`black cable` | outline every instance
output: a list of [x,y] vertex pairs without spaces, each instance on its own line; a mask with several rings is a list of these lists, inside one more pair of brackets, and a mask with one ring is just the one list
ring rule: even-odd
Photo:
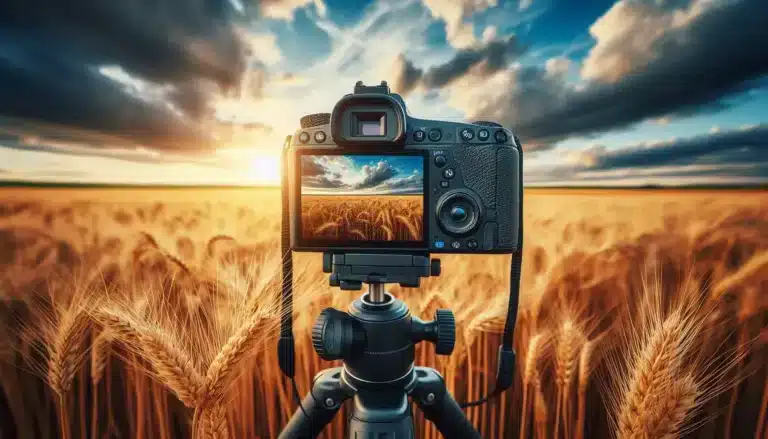
[[[499,347],[496,382],[493,389],[489,394],[471,402],[466,402],[459,405],[461,409],[482,405],[492,398],[500,395],[512,385],[515,365],[514,338],[514,333],[519,305],[519,300],[521,285],[523,238],[523,186],[520,182],[518,189],[519,206],[518,233],[518,243],[516,251],[513,253],[510,264],[510,290],[508,306],[504,329],[502,337],[502,343]],[[516,136],[514,137],[519,153],[519,175],[522,180],[523,170],[523,156],[519,140]]]

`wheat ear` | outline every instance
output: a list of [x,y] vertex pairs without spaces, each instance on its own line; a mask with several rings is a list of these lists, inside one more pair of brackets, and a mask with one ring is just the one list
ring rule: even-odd
[[248,356],[249,352],[264,333],[264,327],[270,319],[260,312],[250,317],[229,339],[214,359],[208,369],[206,376],[205,396],[207,400],[218,400],[223,396],[227,386],[234,377],[237,365]]
[[85,354],[84,343],[90,321],[86,313],[78,310],[73,310],[63,314],[56,331],[52,345],[49,352],[48,371],[48,380],[51,387],[61,398],[68,392],[80,364]]
[[593,353],[596,341],[592,340],[588,340],[582,347],[579,359],[578,392],[577,423],[577,439],[582,439],[584,436],[584,431],[586,396]]
[[108,330],[104,330],[95,338],[91,347],[91,373],[92,385],[96,386],[101,380],[104,374],[107,360],[110,354],[112,339],[111,333]]
[[230,439],[226,410],[223,404],[216,403],[204,410],[202,417],[202,437],[205,439]]
[[643,419],[649,413],[658,409],[656,396],[669,393],[670,383],[678,377],[674,376],[682,349],[681,320],[679,314],[673,314],[662,324],[657,326],[642,349],[636,356],[632,364],[632,370],[628,387],[619,411],[618,428],[617,436],[621,439],[638,437],[639,432],[643,431]]
[[169,340],[169,336],[160,329],[138,324],[122,313],[114,310],[103,310],[97,313],[97,320],[114,334],[115,338],[125,342],[129,348],[143,355],[151,364],[158,379],[170,389],[186,407],[194,408],[198,403],[203,385],[203,378],[195,368],[192,360]]
[[688,375],[681,379],[675,380],[666,391],[654,396],[654,406],[642,419],[641,425],[644,430],[634,437],[644,437],[650,439],[674,439],[679,437],[681,428],[688,415],[695,409],[698,390],[695,380],[692,375]]
[[529,415],[528,411],[529,405],[529,391],[530,385],[534,379],[538,379],[538,373],[537,366],[540,356],[540,352],[543,348],[545,337],[545,333],[539,333],[530,338],[526,352],[523,373],[523,395],[522,410],[520,432],[520,437],[523,438],[527,437],[527,427]]
[[569,319],[564,322],[560,328],[555,349],[556,363],[555,368],[557,389],[557,393],[555,427],[555,437],[558,437],[561,414],[564,424],[566,437],[570,437],[569,398],[569,391],[578,362],[578,358],[581,347],[584,341],[584,336],[580,329]]

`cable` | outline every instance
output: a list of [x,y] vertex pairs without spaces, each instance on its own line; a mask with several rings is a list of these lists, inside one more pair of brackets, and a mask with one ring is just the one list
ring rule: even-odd
[[[515,365],[515,354],[513,345],[514,339],[514,333],[519,305],[519,299],[521,284],[523,239],[523,187],[520,183],[518,189],[519,195],[518,246],[511,259],[510,268],[510,292],[506,319],[502,339],[502,343],[499,347],[496,382],[492,391],[488,394],[476,400],[459,404],[461,409],[482,405],[492,398],[498,396],[512,385]],[[519,176],[523,176],[523,155],[519,140],[515,135],[514,139],[519,151]]]

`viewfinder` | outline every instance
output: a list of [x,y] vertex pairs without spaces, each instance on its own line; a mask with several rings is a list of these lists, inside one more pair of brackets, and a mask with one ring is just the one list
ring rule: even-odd
[[382,112],[354,112],[351,114],[352,120],[352,125],[355,129],[354,135],[363,137],[386,136],[386,113]]

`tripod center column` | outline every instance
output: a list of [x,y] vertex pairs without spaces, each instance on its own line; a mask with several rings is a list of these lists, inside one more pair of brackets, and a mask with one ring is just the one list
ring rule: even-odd
[[386,296],[385,285],[381,283],[370,283],[369,286],[369,295],[368,299],[369,299],[371,303],[384,303],[386,300]]

